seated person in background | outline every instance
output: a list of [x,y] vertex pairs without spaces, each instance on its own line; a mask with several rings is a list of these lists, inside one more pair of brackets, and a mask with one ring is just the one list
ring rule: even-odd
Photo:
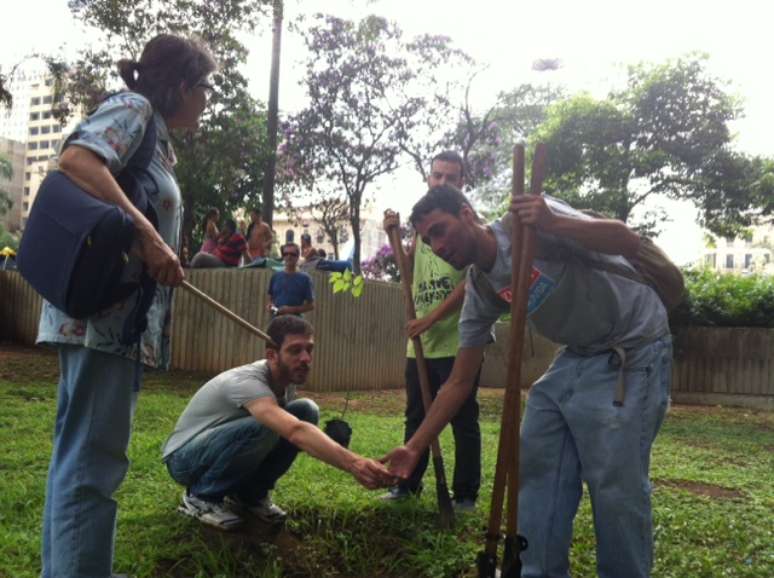
[[272,238],[272,232],[268,225],[262,221],[262,217],[259,211],[253,209],[250,214],[251,218],[251,222],[247,230],[247,245],[245,253],[245,264],[249,264],[256,259],[268,257],[271,246]]
[[237,231],[236,222],[232,219],[227,219],[221,232],[217,245],[212,254],[200,252],[195,255],[191,262],[191,268],[197,268],[235,267],[239,265],[240,259],[245,249],[246,243],[246,239]]
[[277,259],[281,260],[281,253],[280,246],[277,233],[274,229],[271,229],[271,239],[269,243],[268,256],[273,259]]
[[266,359],[225,371],[209,381],[195,393],[184,410],[163,449],[163,459],[172,478],[186,488],[179,511],[222,530],[232,530],[243,522],[238,513],[251,514],[268,523],[282,522],[287,514],[271,501],[270,493],[278,479],[289,470],[299,451],[304,451],[313,457],[349,473],[363,486],[372,489],[394,480],[382,464],[354,453],[336,443],[318,428],[319,408],[311,399],[296,399],[294,386],[304,384],[310,371],[313,347],[313,327],[306,321],[294,316],[279,316],[269,324],[267,331],[275,345],[266,344]]
[[219,236],[218,223],[220,216],[217,208],[210,208],[204,216],[203,225],[203,242],[200,251],[206,253],[213,253],[216,247]]
[[[303,262],[299,268],[303,271],[308,271],[315,270],[320,262],[324,257],[320,254],[325,255],[325,251],[321,249],[320,250],[316,250],[312,248],[311,251],[308,251],[305,257]],[[302,256],[303,254],[303,248],[302,250]]]
[[311,235],[308,233],[303,233],[301,236],[301,255],[304,260],[313,259],[317,257],[316,249],[312,246],[311,239]]
[[321,248],[318,252],[320,257],[315,264],[315,268],[319,270],[333,272],[345,272],[347,269],[352,270],[352,262],[350,259],[344,260],[328,259],[326,252]]
[[282,255],[285,265],[284,270],[275,272],[270,280],[269,291],[269,301],[267,308],[273,316],[290,314],[301,315],[305,312],[310,311],[314,308],[314,299],[312,279],[308,274],[297,270],[300,251],[299,247],[294,243],[288,243],[282,246]]

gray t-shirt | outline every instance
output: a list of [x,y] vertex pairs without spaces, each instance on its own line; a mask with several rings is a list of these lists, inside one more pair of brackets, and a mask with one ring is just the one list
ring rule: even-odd
[[[651,287],[622,276],[589,266],[588,261],[616,261],[631,267],[623,257],[607,255],[587,250],[572,240],[541,234],[536,241],[551,249],[551,258],[535,258],[530,285],[528,303],[528,317],[536,331],[554,342],[565,345],[582,354],[591,354],[609,349],[613,346],[632,347],[655,339],[669,332],[667,313],[657,294]],[[477,290],[472,280],[475,271],[471,267],[466,284],[466,293],[460,320],[460,347],[483,346],[493,340],[492,325],[504,313],[509,311],[511,287],[511,236],[500,220],[490,224],[497,241],[497,254],[492,270],[483,274],[493,288],[506,302]],[[583,219],[591,218],[556,199],[546,197],[550,209],[555,213]]]
[[277,387],[272,388],[270,367],[265,359],[228,370],[211,379],[194,394],[178,420],[174,430],[165,443],[162,451],[164,461],[176,450],[198,435],[224,423],[250,415],[243,406],[253,400],[264,397],[272,397],[281,407],[295,398],[295,385],[288,385],[283,397],[278,397]]

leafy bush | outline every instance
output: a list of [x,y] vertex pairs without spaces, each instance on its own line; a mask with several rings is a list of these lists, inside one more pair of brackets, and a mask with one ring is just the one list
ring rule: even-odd
[[760,275],[740,276],[717,273],[709,270],[684,271],[686,281],[687,297],[669,316],[672,326],[703,326],[774,327],[774,277]]

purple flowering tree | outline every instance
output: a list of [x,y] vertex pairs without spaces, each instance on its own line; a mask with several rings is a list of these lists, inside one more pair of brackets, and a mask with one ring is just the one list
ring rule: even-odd
[[400,275],[395,256],[390,245],[385,243],[373,257],[362,262],[361,265],[362,274],[368,279],[381,280],[400,282]]
[[432,62],[446,46],[446,41],[428,37],[405,41],[399,28],[395,24],[376,16],[369,16],[356,23],[329,15],[317,14],[306,28],[303,23],[296,26],[302,35],[309,53],[304,81],[308,97],[308,107],[289,119],[284,133],[286,162],[299,177],[300,186],[319,198],[340,196],[347,201],[349,222],[354,241],[354,262],[357,274],[360,268],[360,211],[370,185],[380,176],[395,170],[420,112],[428,105],[428,98],[412,87],[419,79],[419,71],[427,70],[415,64]]
[[528,138],[545,119],[548,106],[562,96],[562,91],[548,85],[522,84],[509,91],[499,93],[494,105],[483,114],[476,114],[469,103],[469,92],[476,75],[472,75],[468,84],[464,102],[460,109],[455,132],[452,137],[453,147],[460,152],[466,167],[466,189],[475,191],[475,200],[478,208],[486,215],[491,215],[499,211],[510,190],[512,155],[513,145]]
[[[390,244],[384,244],[371,259],[364,260],[361,264],[363,274],[367,279],[383,280],[397,282],[401,281],[399,268],[394,253]],[[413,232],[407,225],[401,225],[400,230],[403,247],[406,252],[408,244],[412,242]]]

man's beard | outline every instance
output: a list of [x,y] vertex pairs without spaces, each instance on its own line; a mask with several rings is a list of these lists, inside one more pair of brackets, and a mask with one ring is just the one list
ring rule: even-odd
[[279,363],[279,374],[282,382],[291,383],[299,385],[304,384],[309,374],[310,368],[308,364],[300,365],[294,371],[289,365],[285,364],[280,360]]

